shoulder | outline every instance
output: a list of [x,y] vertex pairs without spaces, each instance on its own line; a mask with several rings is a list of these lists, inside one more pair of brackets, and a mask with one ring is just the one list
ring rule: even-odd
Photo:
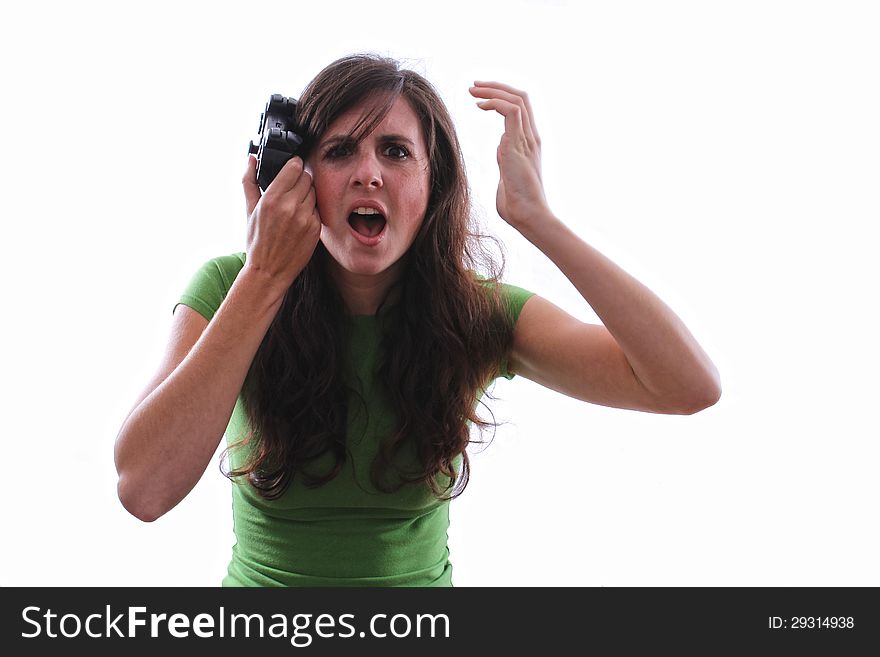
[[194,278],[206,281],[210,280],[214,281],[223,287],[226,293],[243,267],[245,262],[245,253],[239,252],[231,254],[215,257],[204,262],[196,273]]
[[245,264],[246,255],[243,251],[231,254],[217,257],[207,261],[206,265],[210,265],[226,277],[234,280]]
[[179,299],[177,304],[184,304],[196,310],[210,321],[216,311],[229,291],[244,265],[245,253],[234,253],[227,255],[212,258],[204,262],[193,275]]
[[499,281],[493,281],[479,274],[474,274],[475,279],[486,288],[490,290],[496,290],[504,304],[510,318],[514,324],[517,322],[523,308],[528,300],[536,294],[522,287]]

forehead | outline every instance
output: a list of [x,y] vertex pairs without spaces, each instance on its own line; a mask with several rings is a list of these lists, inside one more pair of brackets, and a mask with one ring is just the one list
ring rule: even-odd
[[[404,96],[399,96],[383,119],[376,127],[373,134],[396,134],[408,137],[416,144],[423,145],[422,126],[410,102]],[[325,134],[325,139],[342,133],[346,134],[352,131],[361,119],[382,100],[371,99],[362,101],[342,114],[330,125]]]

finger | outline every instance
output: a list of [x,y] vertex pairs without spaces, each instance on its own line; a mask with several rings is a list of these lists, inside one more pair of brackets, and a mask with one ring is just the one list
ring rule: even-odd
[[521,107],[517,104],[497,98],[493,98],[476,103],[482,110],[494,110],[503,115],[505,119],[505,131],[509,137],[514,138],[518,137],[529,146],[523,127],[522,114]]
[[312,217],[320,224],[324,223],[320,215],[318,207],[315,192],[313,187],[308,200],[312,207]]
[[313,189],[312,178],[308,171],[303,170],[291,189],[284,193],[285,198],[295,203],[302,203],[307,196],[310,190]]
[[293,189],[303,172],[303,162],[300,157],[295,156],[286,162],[267,189],[267,194],[271,188],[274,193],[283,194]]
[[475,86],[471,88],[471,94],[480,97],[490,97],[493,93],[503,98],[512,102],[521,102],[528,118],[523,120],[527,135],[534,140],[537,145],[540,145],[540,137],[537,130],[534,114],[528,95],[525,91],[519,90],[505,84],[497,82],[475,81]]
[[309,188],[307,192],[301,203],[305,215],[309,215],[316,211],[316,198],[313,186]]
[[475,82],[475,86],[470,88],[470,93],[476,97],[489,98],[499,98],[520,106],[525,116],[522,120],[524,132],[527,138],[538,147],[540,143],[540,138],[538,134],[531,105],[527,94],[508,85],[492,82]]
[[242,179],[242,182],[245,196],[247,215],[250,216],[262,196],[258,185],[256,179],[257,162],[256,158],[249,155],[247,167]]

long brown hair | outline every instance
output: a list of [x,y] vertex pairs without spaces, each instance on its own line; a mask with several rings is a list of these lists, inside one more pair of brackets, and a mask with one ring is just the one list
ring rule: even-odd
[[[477,396],[494,377],[512,342],[512,326],[498,290],[505,260],[502,246],[500,267],[482,241],[500,242],[477,231],[460,147],[449,113],[433,86],[416,72],[402,68],[395,60],[373,55],[351,55],[329,65],[306,87],[299,100],[298,121],[306,156],[337,117],[366,98],[378,98],[353,129],[352,139],[361,140],[380,123],[398,97],[406,98],[420,119],[430,162],[431,189],[425,218],[404,261],[403,275],[391,286],[377,313],[383,335],[376,376],[396,417],[397,429],[383,441],[371,468],[371,479],[376,489],[392,493],[407,483],[426,483],[438,498],[457,482],[453,497],[460,495],[469,480],[469,461],[466,448],[470,441],[470,422],[483,430],[498,423],[484,421],[476,415]],[[245,476],[263,498],[274,499],[282,495],[296,475],[309,487],[318,487],[337,476],[348,457],[346,430],[349,397],[358,392],[347,386],[342,375],[349,329],[344,301],[327,273],[328,252],[319,241],[312,258],[290,287],[251,364],[242,392],[251,431],[230,449],[251,444],[245,465],[228,473],[229,478]],[[394,458],[404,447],[413,448],[421,467],[415,473],[403,474]],[[309,461],[330,451],[336,466],[322,477],[305,470]],[[398,473],[397,485],[389,485],[383,476],[392,469]],[[441,489],[435,477],[449,477],[449,484]],[[462,454],[462,471],[457,473],[454,461]]]

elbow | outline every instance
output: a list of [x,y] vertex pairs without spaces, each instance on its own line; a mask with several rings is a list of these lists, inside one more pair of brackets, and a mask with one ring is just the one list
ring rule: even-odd
[[711,407],[719,401],[721,396],[721,383],[716,371],[711,376],[707,376],[703,382],[698,385],[663,394],[658,394],[653,397],[652,412],[673,415],[692,415]]
[[721,386],[717,376],[715,380],[707,384],[691,397],[678,413],[684,415],[692,415],[704,410],[714,405],[720,400],[721,394]]
[[714,405],[719,400],[720,396],[713,399],[697,402],[685,407],[677,414],[684,415],[693,415],[706,409]]
[[154,505],[150,505],[143,495],[139,495],[132,491],[130,486],[126,486],[126,479],[121,475],[117,484],[117,495],[122,505],[131,515],[145,523],[153,522],[164,514]]
[[139,476],[131,467],[131,456],[126,456],[121,439],[117,438],[114,453],[114,462],[118,476],[117,487],[117,496],[124,509],[136,518],[144,522],[153,522],[163,515],[165,511],[160,510],[153,495],[139,482],[143,482],[143,476]]

